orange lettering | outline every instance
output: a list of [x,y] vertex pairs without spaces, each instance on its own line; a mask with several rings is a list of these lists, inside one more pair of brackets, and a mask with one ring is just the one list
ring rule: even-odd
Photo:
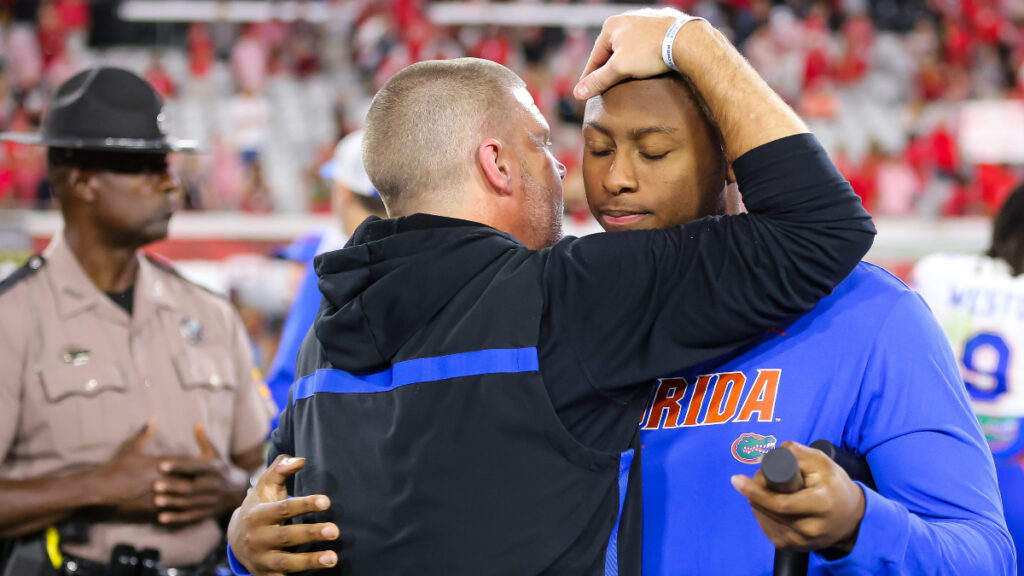
[[753,413],[758,412],[758,422],[769,422],[773,420],[778,387],[782,370],[772,369],[770,370],[758,370],[758,376],[739,413],[736,422],[745,422],[749,421]]
[[665,428],[677,428],[679,424],[679,418],[681,410],[680,402],[684,395],[687,384],[686,380],[682,378],[668,378],[661,381],[657,390],[653,404],[645,423],[640,427],[645,430],[657,429],[661,423],[663,415],[665,415]]
[[694,393],[689,404],[683,426],[693,426],[697,425],[697,420],[707,389],[711,376],[709,375],[703,375],[699,377],[694,389]]
[[704,424],[719,424],[727,422],[736,414],[743,386],[746,380],[742,372],[731,372],[719,374],[711,399]]

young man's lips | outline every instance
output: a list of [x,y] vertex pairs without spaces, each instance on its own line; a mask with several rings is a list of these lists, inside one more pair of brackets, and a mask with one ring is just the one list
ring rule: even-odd
[[601,217],[606,224],[616,226],[623,226],[632,224],[648,216],[650,214],[643,212],[611,211],[601,212]]

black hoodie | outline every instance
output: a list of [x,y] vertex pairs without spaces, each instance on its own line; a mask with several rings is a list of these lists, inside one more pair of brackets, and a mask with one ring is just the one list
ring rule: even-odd
[[671,229],[568,238],[549,249],[533,252],[508,235],[478,223],[427,215],[364,222],[344,249],[321,256],[316,264],[323,299],[319,316],[301,351],[291,401],[275,433],[271,454],[288,453],[308,458],[291,487],[292,494],[328,493],[332,509],[304,521],[335,521],[341,529],[338,573],[348,576],[410,574],[446,576],[639,574],[639,502],[634,493],[624,502],[636,428],[656,378],[732,352],[766,330],[807,311],[850,272],[870,246],[875,230],[856,196],[811,135],[797,135],[752,150],[733,164],[749,214],[705,219]]

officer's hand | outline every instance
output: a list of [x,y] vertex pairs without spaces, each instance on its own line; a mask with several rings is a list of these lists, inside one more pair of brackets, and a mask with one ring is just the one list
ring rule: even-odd
[[156,456],[144,454],[143,451],[154,435],[156,428],[155,417],[150,419],[146,426],[119,447],[114,456],[91,472],[93,490],[97,493],[98,500],[102,505],[112,508],[117,517],[128,518],[151,518],[157,512],[153,500],[152,484],[159,475],[158,465],[163,459]]
[[161,475],[153,482],[154,504],[159,510],[158,521],[163,524],[183,524],[218,516],[234,508],[241,502],[248,484],[248,474],[222,459],[208,437],[202,425],[196,422],[194,429],[201,453],[199,458],[184,458],[164,459],[160,464]]
[[287,573],[331,567],[337,563],[337,554],[332,551],[297,553],[284,552],[285,548],[309,543],[336,540],[339,535],[338,527],[333,523],[282,525],[284,521],[303,514],[326,510],[330,507],[330,500],[324,495],[288,498],[285,483],[286,478],[303,467],[306,459],[280,455],[262,475],[256,485],[248,494],[242,504],[233,514],[228,527],[228,540],[233,554],[255,576],[278,576]]
[[[653,77],[670,71],[664,62],[661,53],[664,36],[675,21],[686,14],[670,8],[652,9],[648,8],[626,12],[606,19],[581,78],[573,91],[577,99],[584,100],[602,93],[619,82],[628,79],[639,79]],[[686,26],[708,25],[702,22],[689,22]]]
[[832,548],[848,553],[853,549],[865,507],[865,499],[862,489],[851,480],[844,470],[821,451],[792,442],[786,442],[781,445],[793,451],[804,479],[805,488],[791,494],[776,493],[767,488],[765,479],[760,471],[752,478],[741,475],[731,477],[734,487],[747,498],[762,529],[777,548],[810,551]]

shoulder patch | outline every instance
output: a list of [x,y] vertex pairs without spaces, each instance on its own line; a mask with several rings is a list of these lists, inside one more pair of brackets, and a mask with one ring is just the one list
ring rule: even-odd
[[23,266],[12,273],[0,283],[0,295],[11,289],[19,282],[33,275],[45,266],[46,262],[44,258],[40,255],[33,255]]
[[204,286],[191,281],[180,273],[169,260],[160,256],[143,251],[144,256],[153,266],[170,275],[178,279],[192,287],[199,289],[221,300],[227,300],[224,296],[213,291]]

